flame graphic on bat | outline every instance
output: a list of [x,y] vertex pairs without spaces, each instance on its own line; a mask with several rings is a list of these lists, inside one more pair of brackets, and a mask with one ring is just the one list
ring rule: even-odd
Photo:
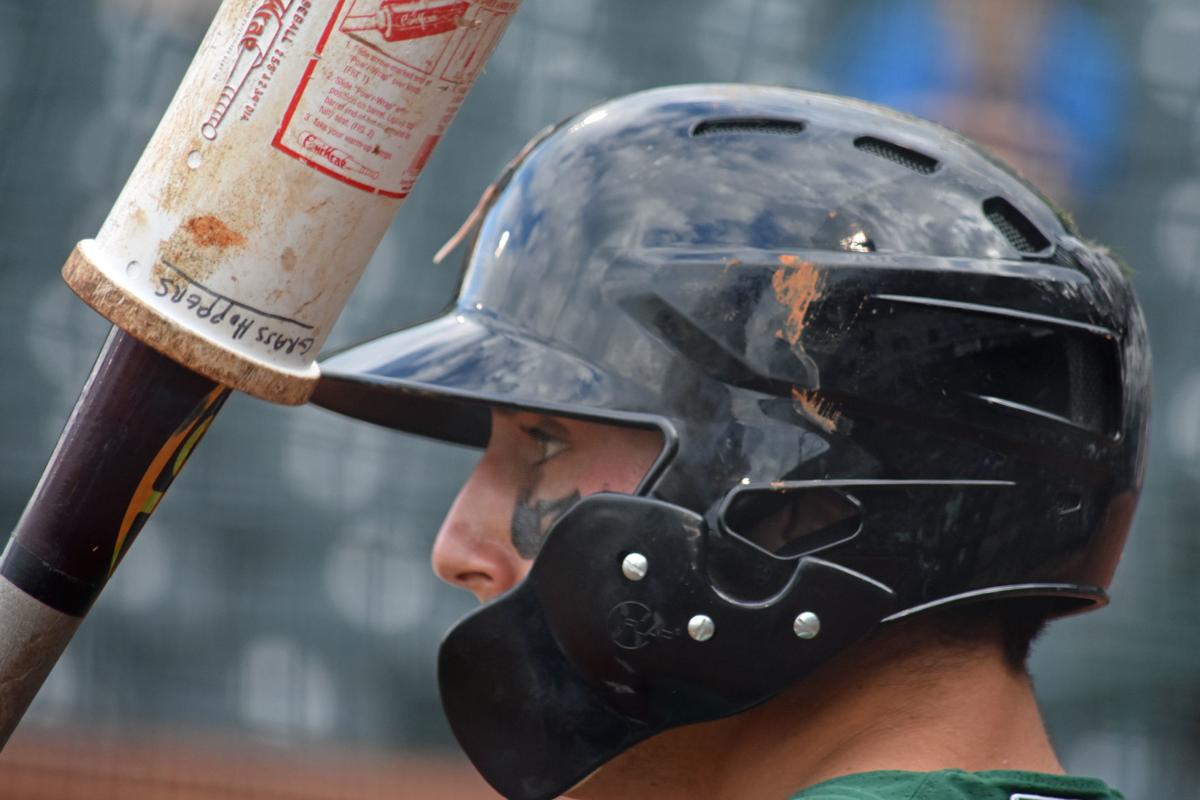
[[254,12],[239,42],[239,53],[208,120],[201,128],[202,137],[210,141],[215,140],[218,128],[251,73],[261,67],[283,28],[283,20],[298,0],[264,0]]

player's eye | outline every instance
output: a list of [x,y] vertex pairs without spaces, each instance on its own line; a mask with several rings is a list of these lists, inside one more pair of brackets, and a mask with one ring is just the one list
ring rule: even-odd
[[536,443],[539,455],[533,466],[540,466],[567,449],[568,445],[564,440],[540,427],[532,426],[521,429]]

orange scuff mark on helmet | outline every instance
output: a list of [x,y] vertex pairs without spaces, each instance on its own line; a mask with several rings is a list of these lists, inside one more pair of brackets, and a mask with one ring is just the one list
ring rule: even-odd
[[[773,274],[772,283],[776,298],[788,311],[782,328],[776,332],[777,336],[787,341],[795,351],[803,353],[804,349],[802,339],[808,314],[813,303],[823,295],[825,282],[824,277],[813,263],[790,254],[784,254],[777,257],[782,267]],[[806,389],[792,388],[793,405],[797,412],[817,425],[827,433],[835,432],[842,415],[830,401],[811,388]]]
[[792,388],[793,407],[803,416],[819,426],[827,433],[831,433],[835,431],[842,417],[841,412],[835,408],[830,400],[821,396],[818,392],[810,389],[803,389]]
[[803,350],[801,340],[806,318],[812,303],[822,296],[824,282],[823,277],[812,262],[804,260],[794,255],[784,254],[778,257],[779,263],[786,268],[777,270],[773,276],[772,283],[776,299],[789,310],[783,328],[777,331],[777,335],[787,340],[795,349]]

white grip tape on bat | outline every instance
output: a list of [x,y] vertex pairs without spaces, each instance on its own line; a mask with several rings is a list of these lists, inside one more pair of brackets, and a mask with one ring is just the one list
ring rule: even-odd
[[160,124],[97,236],[79,243],[62,271],[72,289],[112,322],[174,359],[218,382],[271,401],[294,404],[306,401],[318,377],[315,358],[366,264],[519,5],[519,0],[225,0]]

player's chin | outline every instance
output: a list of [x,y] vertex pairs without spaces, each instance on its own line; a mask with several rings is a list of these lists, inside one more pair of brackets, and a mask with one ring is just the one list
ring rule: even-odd
[[[652,739],[640,743],[607,761],[561,795],[570,800],[607,800],[608,798],[641,796],[646,788],[630,778],[640,773],[636,765],[642,750],[647,748],[647,742],[654,742]],[[641,775],[644,779],[646,775],[642,770]]]
[[630,782],[622,777],[624,771],[621,767],[623,757],[629,754],[629,750],[598,768],[561,795],[569,800],[604,800],[608,798],[624,796],[636,796],[628,794]]
[[712,752],[714,744],[730,734],[721,720],[669,729],[640,742],[610,759],[561,795],[572,800],[611,800],[615,798],[633,798],[648,797],[668,786],[687,785],[689,776],[672,770],[669,765],[684,763],[693,775],[701,772],[695,761],[697,754]]

